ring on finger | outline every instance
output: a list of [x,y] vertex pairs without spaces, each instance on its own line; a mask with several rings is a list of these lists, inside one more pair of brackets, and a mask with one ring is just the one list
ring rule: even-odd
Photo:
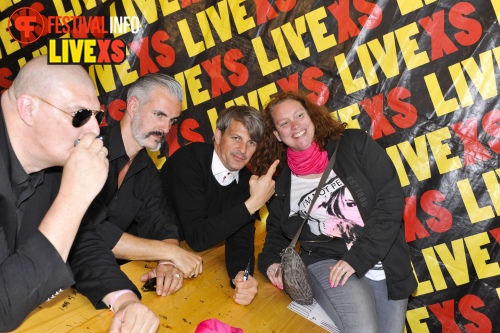
[[173,274],[172,276],[178,279],[180,279],[180,274],[176,273],[177,274]]
[[338,266],[334,267],[338,270],[341,268]]

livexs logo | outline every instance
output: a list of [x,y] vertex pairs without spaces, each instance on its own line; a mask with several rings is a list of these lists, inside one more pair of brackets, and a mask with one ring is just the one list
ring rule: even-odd
[[[124,40],[119,38],[88,38],[94,36],[103,36],[112,33],[139,32],[140,24],[138,17],[109,17],[109,30],[106,26],[107,19],[103,16],[45,16],[33,7],[21,7],[13,12],[8,21],[8,30],[13,39],[24,45],[35,42],[43,36],[50,34],[60,34],[64,38],[48,38],[47,43],[47,49],[48,63],[53,64],[120,64],[126,59],[126,44]],[[86,36],[83,38],[74,38],[76,36]],[[73,38],[66,38],[71,35]]]
[[121,63],[125,60],[126,52],[126,45],[124,40],[120,39],[66,39],[50,39],[48,43],[48,62],[54,64],[116,64]]

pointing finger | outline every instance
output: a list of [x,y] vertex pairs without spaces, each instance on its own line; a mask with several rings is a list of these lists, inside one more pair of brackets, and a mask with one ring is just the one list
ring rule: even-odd
[[279,163],[279,160],[275,160],[277,161],[274,161],[272,165],[269,168],[265,176],[270,177],[272,177],[276,171],[277,167]]
[[255,181],[259,179],[260,177],[256,175],[253,175],[250,177],[250,181],[253,181],[251,180]]

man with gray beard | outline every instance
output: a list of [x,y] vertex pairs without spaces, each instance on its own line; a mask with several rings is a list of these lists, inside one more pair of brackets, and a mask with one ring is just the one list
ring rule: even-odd
[[166,201],[159,172],[146,150],[156,151],[160,149],[170,128],[177,120],[182,108],[183,92],[179,83],[168,75],[156,73],[143,76],[131,85],[127,94],[127,105],[122,119],[119,123],[103,128],[100,133],[104,136],[104,143],[109,151],[109,168],[107,181],[98,196],[108,207],[108,216],[106,221],[98,225],[98,231],[117,259],[130,260],[158,260],[158,266],[140,279],[145,281],[153,277],[157,278],[156,294],[166,296],[182,288],[184,278],[196,276],[202,272],[202,261],[200,257],[179,247],[178,231]]

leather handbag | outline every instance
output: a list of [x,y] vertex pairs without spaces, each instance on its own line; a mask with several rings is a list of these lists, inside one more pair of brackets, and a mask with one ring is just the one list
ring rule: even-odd
[[316,200],[321,189],[324,185],[334,165],[340,139],[337,139],[335,150],[321,178],[310,205],[307,213],[299,229],[291,241],[291,243],[280,253],[281,259],[281,263],[279,268],[276,272],[276,276],[278,276],[281,269],[282,275],[282,279],[285,292],[297,303],[303,305],[311,305],[313,302],[313,297],[312,284],[310,274],[302,259],[295,249],[296,244],[303,228],[310,214],[312,208]]

